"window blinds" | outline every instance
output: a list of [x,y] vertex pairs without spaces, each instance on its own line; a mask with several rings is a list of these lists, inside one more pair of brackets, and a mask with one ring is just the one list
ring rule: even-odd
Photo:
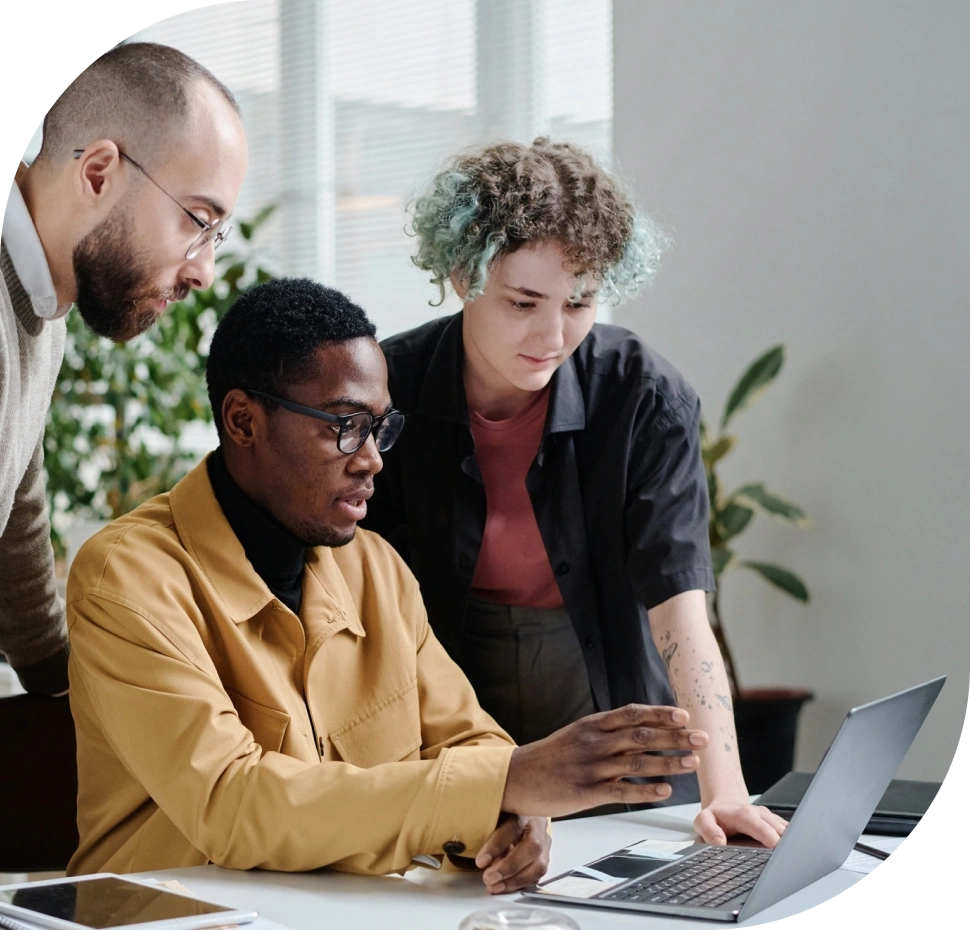
[[609,161],[612,111],[611,0],[391,0],[246,0],[197,9],[154,25],[132,38],[174,45],[205,65],[234,92],[240,104],[250,143],[250,167],[234,215],[245,220],[271,202],[279,207],[259,239],[267,261],[278,273],[309,275],[343,290],[364,307],[384,337],[458,308],[453,296],[441,307],[429,306],[437,291],[409,261],[414,242],[405,234],[406,204],[454,149],[498,137],[528,141],[539,133],[579,142]]

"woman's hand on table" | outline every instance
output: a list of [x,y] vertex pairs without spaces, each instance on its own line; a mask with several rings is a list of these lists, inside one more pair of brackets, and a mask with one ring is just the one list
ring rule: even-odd
[[787,826],[787,821],[772,812],[768,808],[751,804],[747,799],[740,801],[720,801],[716,799],[703,808],[694,821],[695,830],[702,841],[714,845],[725,845],[729,837],[741,834],[749,836],[769,848],[774,848]]

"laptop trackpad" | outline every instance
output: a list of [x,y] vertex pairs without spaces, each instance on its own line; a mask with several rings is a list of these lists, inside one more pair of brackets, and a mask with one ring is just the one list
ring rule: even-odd
[[639,855],[633,856],[611,855],[588,864],[589,868],[612,877],[623,880],[645,875],[655,870],[671,865],[671,859],[654,859]]

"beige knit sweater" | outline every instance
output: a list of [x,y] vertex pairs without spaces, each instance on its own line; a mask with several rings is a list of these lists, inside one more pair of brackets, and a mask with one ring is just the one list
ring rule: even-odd
[[18,278],[5,246],[0,243],[0,648],[28,691],[52,694],[66,690],[68,646],[63,602],[56,593],[43,463],[43,439],[46,416],[64,352],[66,329],[64,320],[46,321],[37,316]]

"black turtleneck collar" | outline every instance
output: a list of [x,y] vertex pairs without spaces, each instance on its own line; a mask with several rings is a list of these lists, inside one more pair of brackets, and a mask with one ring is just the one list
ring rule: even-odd
[[207,458],[207,469],[215,496],[254,569],[277,598],[295,613],[299,613],[302,597],[302,581],[307,546],[245,494],[227,471],[221,447]]

